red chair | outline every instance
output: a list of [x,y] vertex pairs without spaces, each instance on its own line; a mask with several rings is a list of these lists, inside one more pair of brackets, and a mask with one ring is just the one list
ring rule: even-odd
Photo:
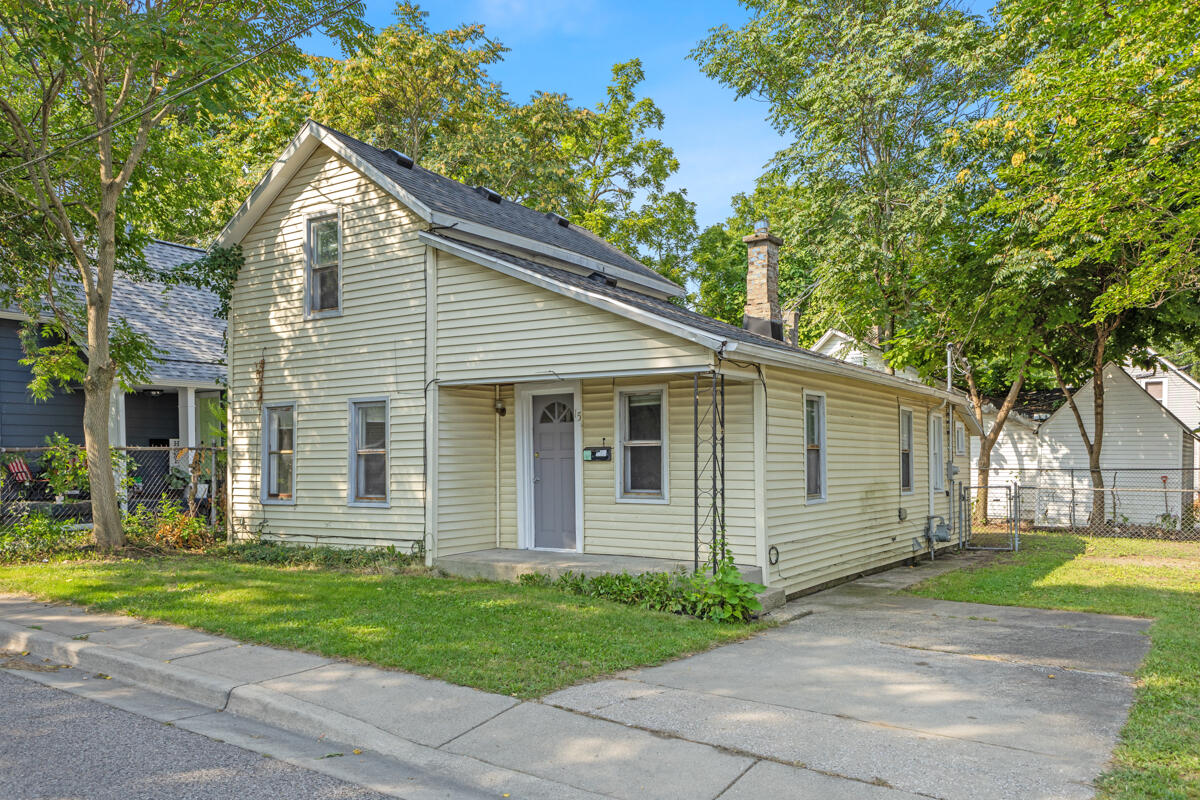
[[12,480],[21,486],[25,490],[28,500],[34,493],[34,489],[39,485],[48,483],[43,479],[37,479],[26,461],[19,457],[8,463],[7,468]]

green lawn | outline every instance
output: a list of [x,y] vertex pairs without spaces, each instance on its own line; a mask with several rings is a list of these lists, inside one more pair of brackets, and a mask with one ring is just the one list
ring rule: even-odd
[[1035,534],[1021,537],[1022,552],[1002,555],[992,563],[942,575],[913,588],[915,594],[942,599],[1151,617],[1157,619],[1150,632],[1153,647],[1137,676],[1140,688],[1110,769],[1099,782],[1100,798],[1195,800],[1200,797],[1200,544],[1099,538],[1068,535]]
[[409,575],[385,575],[252,565],[196,556],[139,560],[44,563],[0,566],[0,589],[188,626],[249,641],[373,663],[524,698],[535,697],[585,679],[631,667],[657,663],[745,637],[763,626],[719,624],[569,595],[555,589]]

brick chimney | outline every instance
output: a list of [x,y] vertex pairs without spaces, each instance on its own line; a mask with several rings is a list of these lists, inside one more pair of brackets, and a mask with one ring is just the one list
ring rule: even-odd
[[747,294],[742,327],[750,331],[783,341],[783,324],[778,295],[778,249],[783,240],[770,233],[766,219],[756,222],[754,232],[743,239],[748,249]]

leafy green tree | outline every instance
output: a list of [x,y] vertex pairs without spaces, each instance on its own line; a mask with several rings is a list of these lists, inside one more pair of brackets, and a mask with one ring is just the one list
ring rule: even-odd
[[[1150,2],[1129,4],[1013,0],[1001,6],[1003,34],[1029,56],[1010,78],[999,114],[976,123],[969,135],[1006,143],[994,169],[994,194],[984,211],[1007,218],[1009,227],[1023,233],[1009,257],[1022,268],[1042,275],[1041,319],[1035,350],[1065,393],[1087,452],[1093,489],[1104,487],[1100,466],[1105,427],[1105,363],[1145,358],[1150,347],[1180,339],[1193,340],[1200,272],[1195,233],[1200,223],[1196,201],[1198,166],[1195,132],[1200,121],[1200,98],[1194,84],[1198,57],[1194,43],[1200,31],[1200,8],[1193,3]],[[1092,379],[1092,427],[1085,426],[1078,402],[1068,389]],[[1095,490],[1090,522],[1100,524],[1104,518],[1104,494]]]
[[1090,2],[1083,0],[1010,0],[1001,6],[1007,36],[1024,40],[1032,58],[1013,77],[1005,95],[1006,117],[1022,144],[1001,176],[1008,190],[1002,206],[1010,213],[1039,217],[1041,244],[1054,248],[1067,267],[1085,262],[1122,265],[1122,278],[1105,287],[1093,310],[1097,320],[1132,307],[1153,307],[1183,288],[1200,286],[1200,204],[1196,203],[1200,184],[1200,89],[1195,78],[1200,67],[1200,4],[1175,0],[1144,0],[1134,3]]
[[814,255],[815,301],[825,313],[839,318],[850,332],[861,337],[877,336],[885,348],[913,311],[917,275],[950,217],[942,189],[959,170],[959,165],[942,158],[936,144],[944,129],[983,116],[987,98],[1006,73],[995,64],[999,53],[988,25],[945,0],[823,0],[802,4],[779,0],[745,0],[755,15],[742,29],[717,28],[692,53],[705,72],[743,95],[766,100],[771,124],[794,140],[773,159],[776,173],[806,188],[808,246]]
[[109,319],[115,273],[144,274],[142,216],[153,209],[151,186],[172,180],[171,171],[183,152],[175,125],[192,125],[201,110],[217,111],[237,101],[232,82],[224,72],[251,53],[263,53],[241,68],[245,74],[272,75],[300,67],[299,52],[288,38],[329,16],[328,30],[344,38],[362,31],[350,4],[330,17],[336,6],[304,0],[270,3],[192,0],[64,0],[60,2],[0,0],[0,214],[6,222],[20,221],[0,234],[5,299],[17,303],[34,327],[45,314],[59,346],[35,352],[35,376],[41,368],[47,381],[81,377],[85,398],[84,425],[96,544],[104,550],[123,544],[108,429],[113,383],[136,376],[150,353],[147,343],[122,342],[122,324]]
[[721,225],[711,227],[702,234],[693,256],[693,275],[699,286],[697,308],[707,314],[736,325],[742,325],[746,293],[747,255],[743,237],[751,233],[759,220],[767,220],[772,231],[783,240],[779,254],[779,287],[781,306],[790,320],[793,311],[799,316],[798,342],[811,345],[829,325],[839,325],[839,321],[829,318],[812,304],[813,267],[813,249],[807,245],[811,240],[805,187],[791,185],[770,171],[759,179],[753,193],[736,195],[732,200],[733,214]]
[[606,97],[585,119],[582,133],[564,136],[561,143],[571,165],[573,187],[565,217],[594,232],[680,283],[697,233],[694,205],[683,190],[668,190],[667,181],[680,167],[673,150],[650,135],[664,124],[664,114],[650,98],[638,98],[636,89],[646,76],[639,58],[614,66]]

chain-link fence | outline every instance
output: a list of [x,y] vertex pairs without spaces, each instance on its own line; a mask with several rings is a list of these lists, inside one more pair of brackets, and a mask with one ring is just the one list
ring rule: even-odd
[[[225,525],[225,450],[219,447],[125,447],[112,449],[118,498],[123,519],[156,530],[162,518],[213,530]],[[21,538],[33,539],[67,535],[70,531],[87,532],[92,525],[92,505],[86,459],[83,449],[64,440],[50,446],[30,448],[0,448],[0,537],[20,543]]]
[[1015,484],[989,485],[984,493],[979,491],[981,487],[955,482],[957,495],[955,528],[958,534],[958,543],[961,548],[969,550],[995,550],[1018,551],[1020,543],[1019,509],[1020,495]]
[[1024,529],[1059,530],[1090,535],[1200,541],[1200,497],[1196,471],[1191,469],[1138,467],[1134,468],[1104,468],[1094,475],[1087,468],[1007,470],[990,474],[988,488],[970,487],[973,495],[969,500],[972,524],[986,529],[1000,522],[1011,522]]

